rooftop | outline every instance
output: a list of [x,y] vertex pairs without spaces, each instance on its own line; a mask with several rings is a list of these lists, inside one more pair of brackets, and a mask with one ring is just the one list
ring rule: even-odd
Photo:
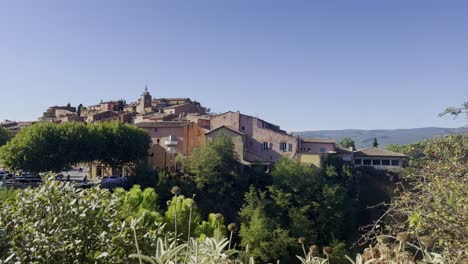
[[301,139],[303,142],[312,143],[333,143],[334,145],[335,141],[336,140],[331,139],[315,138],[305,138]]
[[407,157],[407,156],[403,154],[379,148],[368,148],[366,149],[358,150],[354,152],[354,155],[357,157],[369,156],[388,157]]
[[159,122],[142,122],[135,124],[136,126],[144,128],[149,128],[168,127],[184,127],[190,124],[190,122],[188,121],[161,121]]

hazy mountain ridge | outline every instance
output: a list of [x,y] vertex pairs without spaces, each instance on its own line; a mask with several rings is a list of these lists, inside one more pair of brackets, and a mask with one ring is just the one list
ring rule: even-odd
[[425,128],[403,129],[397,129],[387,130],[383,129],[373,130],[348,129],[340,130],[326,130],[310,131],[294,132],[295,135],[300,135],[307,138],[325,138],[334,139],[338,142],[345,137],[350,137],[355,141],[358,148],[368,147],[372,145],[374,138],[377,138],[380,148],[390,144],[408,144],[417,142],[428,138],[432,138],[438,136],[443,136],[451,134],[468,134],[468,127],[452,128],[426,127]]

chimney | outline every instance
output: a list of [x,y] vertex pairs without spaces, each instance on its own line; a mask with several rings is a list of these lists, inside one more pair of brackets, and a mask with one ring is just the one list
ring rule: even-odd
[[350,146],[349,149],[350,151],[354,151],[355,150],[353,146]]

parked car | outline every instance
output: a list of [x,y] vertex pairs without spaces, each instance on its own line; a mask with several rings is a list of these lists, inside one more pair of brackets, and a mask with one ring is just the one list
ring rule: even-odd
[[125,186],[127,183],[127,179],[125,178],[119,177],[121,176],[111,175],[113,176],[106,177],[101,180],[101,187],[103,188],[107,188],[112,189],[118,187],[125,187]]

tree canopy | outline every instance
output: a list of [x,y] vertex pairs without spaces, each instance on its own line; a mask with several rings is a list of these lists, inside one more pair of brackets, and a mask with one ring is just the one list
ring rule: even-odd
[[12,133],[7,129],[3,127],[0,127],[0,147],[7,143],[12,137]]
[[346,148],[350,148],[351,146],[354,150],[355,146],[355,141],[350,137],[346,137],[342,139],[339,143],[340,146]]
[[468,178],[466,173],[468,169],[468,137],[464,135],[451,135],[444,138],[429,139],[417,144],[410,145],[406,149],[418,154],[418,162],[412,162],[405,172],[405,188],[400,190],[390,205],[390,209],[386,214],[390,216],[387,222],[388,227],[384,233],[396,234],[403,231],[409,236],[408,241],[412,241],[418,244],[424,239],[431,240],[436,248],[439,248],[439,252],[445,252],[449,255],[455,256],[468,247],[467,229],[468,215],[467,205],[468,201]]
[[112,166],[125,164],[145,158],[151,141],[147,132],[136,127],[115,122],[92,124],[87,126],[81,123],[69,122],[63,124],[43,123],[37,123],[22,130],[11,140],[7,144],[0,148],[0,160],[4,166],[14,170],[25,170],[33,172],[60,171],[80,162],[86,162],[99,161]]

